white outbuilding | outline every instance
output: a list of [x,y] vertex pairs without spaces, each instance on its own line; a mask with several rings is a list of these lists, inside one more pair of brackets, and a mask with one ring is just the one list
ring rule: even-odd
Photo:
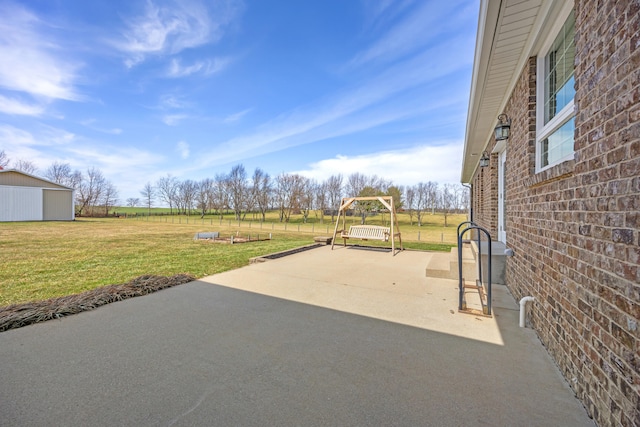
[[4,170],[0,169],[0,222],[17,221],[74,221],[74,190],[70,188],[36,176],[12,169]]

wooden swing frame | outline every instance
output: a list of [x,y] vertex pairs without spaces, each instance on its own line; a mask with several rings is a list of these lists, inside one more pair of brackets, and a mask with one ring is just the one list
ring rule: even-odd
[[[368,197],[358,197],[342,198],[333,234],[331,247],[333,251],[336,237],[344,239],[344,247],[348,238],[355,238],[366,240],[372,239],[386,241],[391,240],[392,255],[394,256],[396,252],[395,238],[399,240],[400,249],[404,251],[396,212],[392,196],[372,196]],[[390,211],[390,227],[385,227],[361,225],[352,225],[347,231],[346,226],[346,210],[350,208],[353,203],[358,201],[377,201]],[[342,219],[342,229],[339,230],[339,226]]]

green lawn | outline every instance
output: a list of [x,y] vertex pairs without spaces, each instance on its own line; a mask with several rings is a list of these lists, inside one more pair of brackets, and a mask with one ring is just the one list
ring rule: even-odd
[[[323,224],[318,220],[311,223],[303,223],[301,216],[295,216],[290,224],[278,223],[276,214],[271,212],[265,223],[248,219],[238,223],[231,214],[224,217],[166,216],[92,219],[82,218],[72,222],[42,222],[0,223],[0,306],[73,294],[105,285],[126,282],[140,275],[171,275],[183,273],[201,277],[247,265],[250,258],[311,243],[316,235],[332,234],[334,225],[328,216]],[[441,215],[433,215],[422,227],[410,226],[401,214],[401,229],[405,248],[428,250],[446,250],[455,245],[455,228],[464,216],[449,216],[449,227],[443,227]],[[203,231],[220,231],[224,237],[236,232],[242,236],[265,237],[272,233],[273,240],[236,245],[220,244],[193,240],[194,233]],[[367,224],[383,224],[382,216],[367,218]],[[357,218],[348,218],[355,223]]]
[[290,234],[274,234],[274,240],[245,244],[227,245],[192,240],[195,232],[211,230],[195,224],[167,226],[163,223],[110,219],[82,219],[71,222],[46,222],[0,223],[0,306],[78,293],[104,285],[126,282],[143,274],[168,275],[183,273],[201,277],[246,265],[251,257],[296,247],[313,242],[310,237]]

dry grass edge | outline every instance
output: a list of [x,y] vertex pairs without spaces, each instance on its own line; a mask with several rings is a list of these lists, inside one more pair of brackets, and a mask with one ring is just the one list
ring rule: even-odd
[[193,281],[195,277],[185,274],[169,276],[142,275],[124,284],[117,284],[104,286],[78,294],[52,298],[47,300],[16,304],[0,308],[0,332],[54,319],[56,319],[86,311],[114,302],[149,294],[164,289]]

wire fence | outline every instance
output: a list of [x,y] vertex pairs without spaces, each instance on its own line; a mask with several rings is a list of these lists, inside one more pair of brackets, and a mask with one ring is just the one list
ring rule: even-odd
[[[326,222],[322,223],[294,223],[251,220],[236,220],[223,218],[187,216],[171,216],[167,215],[161,216],[145,216],[137,215],[124,217],[129,220],[177,225],[196,225],[216,227],[216,231],[234,232],[242,230],[248,233],[254,232],[258,233],[263,232],[269,233],[276,232],[293,232],[332,236],[334,231],[335,223]],[[426,227],[422,229],[416,226],[400,226],[402,240],[406,242],[419,242],[457,244],[456,226],[447,227]]]

